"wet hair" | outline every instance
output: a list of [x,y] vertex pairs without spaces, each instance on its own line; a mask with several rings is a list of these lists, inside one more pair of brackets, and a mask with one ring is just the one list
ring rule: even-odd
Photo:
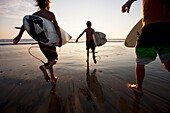
[[50,0],[35,0],[36,4],[37,2],[36,6],[39,6],[40,9],[45,9],[49,10],[49,8]]
[[89,27],[92,25],[90,21],[87,21],[86,25]]

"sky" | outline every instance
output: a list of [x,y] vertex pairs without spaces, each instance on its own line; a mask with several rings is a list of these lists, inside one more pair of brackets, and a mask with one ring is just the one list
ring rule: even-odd
[[[77,38],[82,31],[86,28],[86,24],[87,20],[92,22],[92,27],[95,31],[99,31],[105,33],[107,38],[110,39],[118,38],[125,39],[128,33],[132,28],[140,19],[142,17],[141,4],[141,0],[139,0],[133,3],[130,10],[130,13],[122,13],[121,10],[121,6],[128,0],[51,0],[50,7],[50,11],[51,11],[55,14],[56,18],[57,21],[60,27],[62,28],[74,38]],[[23,25],[22,24],[22,20],[25,15],[30,15],[37,11],[38,11],[38,7],[35,7],[35,1],[33,0],[0,0],[0,39],[13,39],[18,34],[19,30],[15,29],[14,28],[14,27]],[[25,32],[24,31],[23,38],[30,38],[30,36]],[[85,38],[84,34],[81,39]]]

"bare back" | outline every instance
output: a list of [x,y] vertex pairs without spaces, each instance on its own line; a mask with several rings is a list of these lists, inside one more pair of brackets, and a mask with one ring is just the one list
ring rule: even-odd
[[36,15],[42,17],[51,21],[55,20],[52,18],[54,18],[54,14],[52,12],[45,10],[41,10],[39,11],[34,13],[33,15]]
[[93,37],[94,29],[90,28],[86,28],[88,29],[85,29],[86,35],[86,40],[89,40],[87,41],[93,40]]

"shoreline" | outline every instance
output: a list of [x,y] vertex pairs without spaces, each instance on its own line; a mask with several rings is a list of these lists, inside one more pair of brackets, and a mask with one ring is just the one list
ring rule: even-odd
[[[32,44],[37,44],[37,42],[33,39],[21,39],[21,41],[16,45],[25,45],[29,44],[34,45]],[[0,46],[9,45],[14,45],[12,41],[14,39],[0,39]],[[115,42],[119,43],[124,42],[125,39],[108,39],[107,42]],[[76,43],[75,40],[77,39],[72,39],[67,43]],[[81,40],[77,43],[84,43],[87,41],[83,40]]]

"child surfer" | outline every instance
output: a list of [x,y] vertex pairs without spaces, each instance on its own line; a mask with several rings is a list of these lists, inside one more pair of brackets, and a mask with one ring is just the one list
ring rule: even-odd
[[91,24],[92,25],[90,21],[87,21],[86,26],[87,24],[87,27],[79,36],[76,40],[77,43],[78,41],[78,40],[85,32],[86,34],[86,43],[87,57],[87,63],[89,63],[89,49],[91,48],[93,56],[94,63],[96,64],[97,62],[95,58],[95,44],[93,38],[93,33],[95,32],[93,28],[91,28]]
[[[49,61],[46,64],[48,65],[41,65],[40,68],[44,75],[44,77],[47,82],[51,82],[53,84],[55,83],[58,77],[55,77],[53,70],[53,65],[55,65],[58,59],[58,55],[56,51],[56,48],[52,46],[48,46],[43,44],[39,42],[38,42],[40,49],[47,59]],[[49,11],[50,7],[50,0],[35,0],[37,4],[36,6],[38,6],[40,10],[34,13],[33,15],[36,15],[44,18],[53,22],[54,25],[57,33],[60,39],[59,45],[60,47],[62,43],[61,34],[57,21],[56,21],[54,13]],[[20,41],[21,38],[23,33],[25,30],[24,26],[22,24],[21,29],[18,35],[14,38],[13,43],[16,44]],[[48,76],[47,70],[49,70],[51,77]]]

